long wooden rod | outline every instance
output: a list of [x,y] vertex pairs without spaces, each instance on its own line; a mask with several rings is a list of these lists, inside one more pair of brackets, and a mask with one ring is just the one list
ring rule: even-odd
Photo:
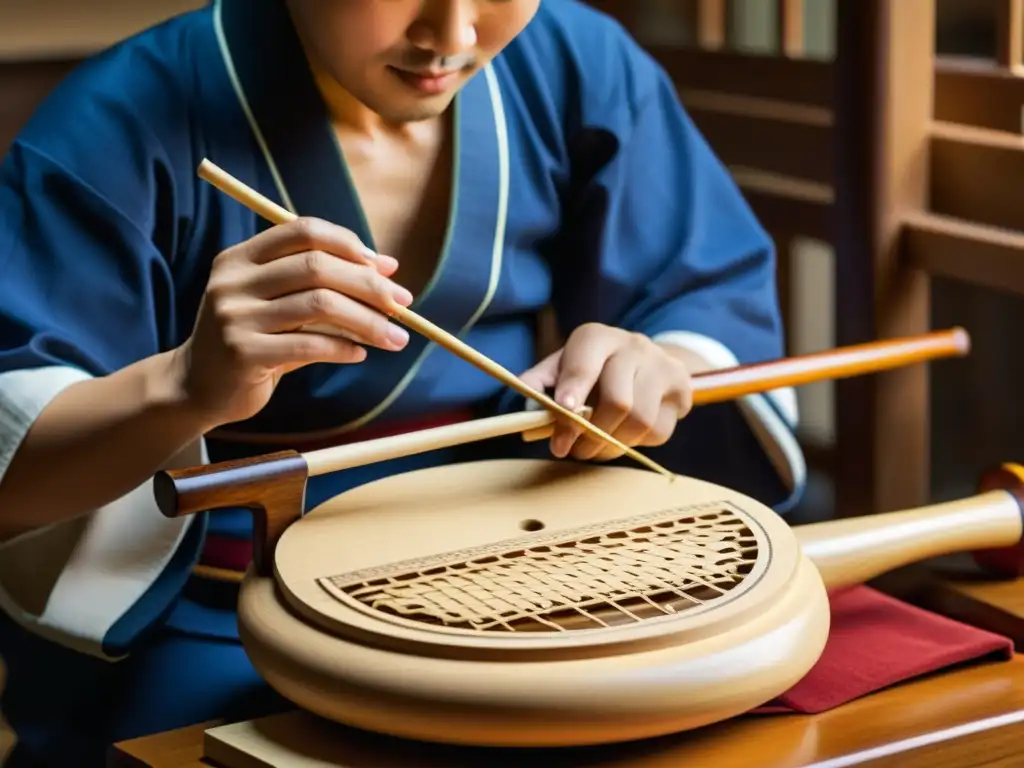
[[[270,573],[274,544],[290,523],[300,516],[308,477],[451,446],[519,432],[526,435],[551,428],[556,416],[548,411],[525,411],[299,454],[292,450],[253,459],[231,461],[157,473],[154,492],[162,513],[170,517],[227,506],[250,505],[256,517],[256,531],[264,531],[254,555],[259,573]],[[809,382],[868,373],[938,358],[965,355],[969,349],[968,335],[960,328],[920,336],[869,343],[805,356],[705,373],[694,377],[694,403],[699,405]],[[241,577],[199,566],[208,578],[236,581]],[[275,495],[266,494],[261,503],[253,504],[257,486],[275,484]],[[580,413],[589,418],[589,408]]]
[[[871,342],[778,360],[704,372],[693,376],[693,402],[695,406],[727,401],[754,394],[826,380],[836,380],[898,368],[942,358],[966,356],[970,350],[970,336],[964,328],[956,327],[950,329],[894,339]],[[553,422],[524,432],[523,439],[528,442],[545,439],[553,434]]]
[[940,358],[966,356],[970,350],[970,336],[964,328],[956,327],[950,329],[894,339],[869,342],[780,360],[706,372],[694,377],[695,403],[717,402],[778,388],[798,386],[825,379],[834,380],[901,367]]
[[[411,310],[394,303],[389,313],[397,320],[526,397],[536,401],[545,407],[574,422],[585,431],[614,446],[635,460],[653,470],[674,479],[674,473],[598,428],[581,415],[561,405],[545,394],[527,385],[510,371]],[[198,176],[273,223],[282,224],[297,219],[296,215],[280,206],[238,180],[205,158],[198,168]]]
[[[739,397],[785,387],[875,372],[934,359],[967,355],[970,347],[968,334],[961,327],[912,337],[874,342],[768,362],[702,373],[693,377],[694,405],[701,405],[732,400]],[[315,450],[302,454],[311,476],[318,475],[452,446],[519,433],[528,441],[543,439],[552,433],[555,416],[548,411],[521,411],[512,413],[339,446]],[[581,416],[590,417],[590,408],[581,411]]]

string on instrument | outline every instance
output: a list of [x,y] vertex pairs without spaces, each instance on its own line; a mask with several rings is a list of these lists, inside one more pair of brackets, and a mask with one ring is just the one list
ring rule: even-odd
[[[525,397],[530,398],[574,423],[586,432],[613,446],[646,467],[674,480],[674,473],[596,426],[579,413],[566,408],[542,392],[535,390],[502,366],[408,308],[393,303],[389,313],[398,321],[491,376]],[[198,176],[272,223],[281,224],[296,220],[297,216],[265,197],[205,158],[199,166]]]

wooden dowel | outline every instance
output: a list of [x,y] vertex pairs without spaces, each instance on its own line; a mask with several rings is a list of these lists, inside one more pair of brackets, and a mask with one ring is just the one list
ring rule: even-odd
[[[970,350],[970,337],[964,328],[955,328],[902,338],[872,342],[768,362],[704,372],[693,376],[693,402],[695,406],[733,400],[747,395],[827,380],[833,380],[873,373],[941,358],[966,356]],[[546,439],[554,432],[551,423],[524,432],[522,438],[528,442]]]
[[[319,449],[301,454],[307,463],[309,476],[314,476],[453,446],[542,428],[552,425],[556,417],[550,411],[538,410],[517,412],[431,428],[359,442]],[[583,417],[589,417],[591,409],[586,407],[579,413]]]
[[[402,323],[523,395],[532,399],[576,424],[583,430],[612,445],[641,464],[670,478],[676,477],[667,469],[593,425],[582,416],[562,406],[545,394],[530,387],[509,371],[411,310],[394,303],[391,315]],[[263,196],[205,158],[197,169],[199,176],[267,220],[277,224],[293,221],[297,216]]]
[[[875,342],[780,360],[696,374],[693,378],[694,405],[701,405],[732,400],[742,396],[784,387],[863,374],[937,358],[966,355],[969,349],[969,337],[963,329],[955,328],[913,337]],[[307,465],[309,477],[482,440],[519,433],[529,442],[548,438],[553,432],[555,417],[550,411],[536,410],[493,416],[381,438],[319,449],[301,454]],[[593,410],[587,406],[578,413],[583,418],[590,418]]]
[[1002,490],[991,490],[972,497],[911,509],[828,521],[793,527],[802,551],[815,564],[828,590],[833,591],[864,583],[896,568],[944,555],[961,552],[1010,548],[1020,544],[1022,535],[1021,505],[1015,495]]
[[734,399],[745,395],[783,387],[799,386],[824,379],[835,380],[902,367],[939,358],[966,356],[970,350],[970,337],[964,328],[956,327],[946,330],[889,340],[870,342],[774,361],[706,372],[694,378],[694,403],[708,403]]
[[[527,440],[543,438],[551,434],[556,415],[548,410],[524,411],[303,453],[292,451],[156,473],[153,491],[162,514],[172,517],[213,509],[242,506],[252,509],[257,541],[255,561],[260,573],[269,573],[274,544],[289,524],[301,516],[308,477],[518,432]],[[964,330],[958,328],[914,337],[870,343],[788,359],[699,374],[694,376],[694,403],[699,405],[796,384],[873,372],[929,359],[967,354],[970,340]],[[222,580],[225,574],[205,568],[203,577]],[[583,408],[579,417],[590,418],[592,409]]]

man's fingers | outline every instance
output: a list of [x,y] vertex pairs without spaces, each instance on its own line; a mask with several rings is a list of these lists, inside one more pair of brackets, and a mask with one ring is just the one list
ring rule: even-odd
[[[677,367],[660,355],[650,341],[638,336],[609,331],[607,327],[587,323],[570,336],[563,351],[554,391],[555,401],[574,410],[589,402],[595,407],[590,422],[625,446],[662,445],[673,434],[681,409],[677,404],[689,390],[680,393]],[[606,461],[622,456],[623,450],[593,436],[565,419],[557,419],[551,442],[551,453],[560,458],[570,455],[577,459]]]
[[249,239],[244,245],[244,251],[249,260],[258,264],[264,264],[284,256],[309,251],[323,251],[357,264],[370,265],[391,275],[398,267],[397,261],[391,257],[376,253],[361,242],[357,235],[349,229],[315,217],[299,217],[293,221],[271,227]]
[[284,256],[313,250],[325,251],[359,264],[376,263],[375,254],[361,242],[355,233],[346,228],[315,217],[299,217],[293,221],[273,226],[255,235],[243,244],[244,253],[252,263],[263,264]]
[[596,334],[590,338],[583,336],[571,338],[563,350],[555,388],[554,399],[560,404],[574,411],[584,405],[600,376],[606,361],[614,350],[614,341],[605,337],[604,341]]
[[673,405],[664,402],[652,427],[639,444],[650,446],[659,446],[665,444],[674,433],[680,420],[678,409]]
[[[520,380],[536,391],[545,393],[556,384],[562,353],[562,349],[551,354],[519,376]],[[563,444],[567,439],[565,435],[559,438],[559,429],[565,430],[557,422],[549,444],[553,454],[559,458],[563,458],[568,449],[561,454],[555,452],[559,439]]]
[[412,303],[413,298],[410,292],[379,273],[370,266],[352,263],[323,251],[313,250],[287,256],[254,269],[250,268],[235,286],[236,290],[264,299],[271,299],[310,289],[327,288],[349,296],[383,311],[390,310],[395,302],[405,307]]
[[574,424],[556,421],[550,444],[551,454],[557,458],[565,458],[572,449],[579,432],[579,428]]
[[342,294],[323,288],[295,293],[262,304],[250,313],[259,331],[266,333],[277,333],[294,330],[304,326],[315,325],[333,326],[351,338],[390,351],[396,351],[405,347],[409,339],[409,334],[405,329],[389,321],[387,316]]
[[309,364],[322,362],[348,364],[362,362],[366,357],[366,349],[344,338],[300,331],[300,332],[266,335],[255,335],[246,342],[246,358],[250,364],[268,368],[281,368],[287,372]]
[[[554,390],[554,398],[560,405],[574,411],[585,405],[596,383],[600,377],[606,361],[615,349],[615,342],[606,334],[589,332],[585,326],[571,335],[563,349]],[[559,419],[556,423],[555,430],[551,440],[551,450],[554,457],[563,458],[569,454],[582,431],[580,427],[564,419]]]
[[[616,354],[606,360],[599,374],[596,392],[596,403],[591,422],[606,433],[619,437],[617,433],[630,414],[634,407],[635,398],[634,389],[639,366],[642,361],[637,356],[626,354]],[[583,432],[577,439],[572,450],[572,455],[579,460],[589,460],[606,450],[610,452],[617,450],[604,441]]]
[[519,376],[520,380],[536,391],[545,392],[556,384],[562,352],[559,350],[545,358],[534,366],[523,373]]
[[[644,374],[638,364],[638,370],[632,384],[632,402],[630,410],[618,424],[613,434],[619,440],[629,446],[652,444],[661,444],[653,433],[662,426],[661,415],[664,411],[671,413],[672,409],[663,407],[663,399],[665,391],[665,383],[661,376]],[[621,450],[605,445],[593,456],[594,460],[609,461],[623,455]],[[655,439],[655,443],[647,443],[649,436]],[[603,385],[599,396],[603,398]]]

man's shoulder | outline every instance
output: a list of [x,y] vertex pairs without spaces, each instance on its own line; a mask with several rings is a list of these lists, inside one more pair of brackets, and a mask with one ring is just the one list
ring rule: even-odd
[[[137,33],[85,59],[54,87],[14,137],[0,165],[0,185],[20,189],[31,177],[46,176],[53,187],[63,186],[67,200],[76,195],[102,202],[141,228],[153,222],[154,198],[177,188],[179,174],[192,173],[197,161],[194,155],[212,111],[216,117],[218,84],[227,77],[216,71],[216,39],[207,10],[203,9],[172,18]],[[24,195],[23,204],[58,207],[67,201],[38,202]],[[179,204],[189,193],[181,186]]]
[[24,127],[18,138],[29,143],[50,141],[54,132],[65,133],[68,121],[75,121],[85,129],[101,129],[105,124],[130,122],[155,126],[177,123],[184,115],[204,59],[208,57],[215,41],[210,9],[206,7],[177,15],[148,27],[89,56],[76,65],[48,94]]

